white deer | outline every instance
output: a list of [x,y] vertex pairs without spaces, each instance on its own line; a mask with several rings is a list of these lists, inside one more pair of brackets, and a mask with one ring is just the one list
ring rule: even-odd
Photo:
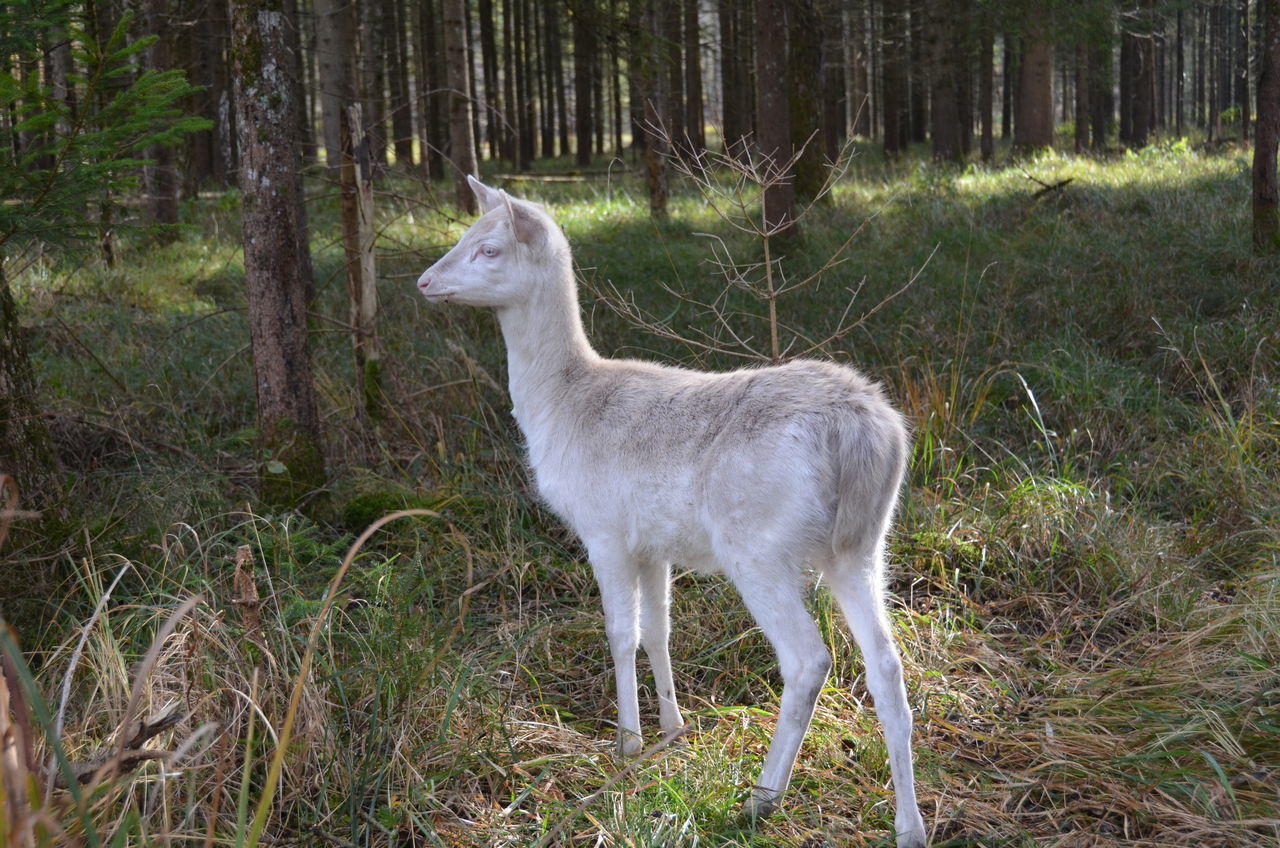
[[509,390],[540,496],[584,543],[602,596],[606,631],[616,672],[619,750],[629,756],[642,750],[636,674],[636,648],[642,644],[653,671],[664,732],[684,726],[674,688],[668,645],[671,565],[727,575],[776,652],[784,685],[778,719],[764,766],[744,810],[751,816],[768,815],[782,796],[832,663],[805,603],[806,566],[820,573],[837,599],[865,660],[867,684],[884,729],[896,802],[895,823],[899,848],[924,848],[926,836],[914,789],[910,714],[898,652],[887,620],[883,586],[885,540],[909,450],[904,422],[876,385],[849,368],[814,360],[714,374],[640,361],[602,358],[590,345],[581,321],[570,249],[563,232],[540,207],[469,179],[484,214],[446,255],[420,275],[417,286],[429,301],[495,308],[508,353]]

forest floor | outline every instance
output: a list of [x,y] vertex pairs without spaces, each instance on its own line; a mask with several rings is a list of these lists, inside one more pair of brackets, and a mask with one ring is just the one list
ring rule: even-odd
[[[579,546],[532,497],[505,387],[505,361],[492,315],[426,304],[412,283],[467,225],[432,208],[432,188],[398,177],[378,193],[385,408],[370,422],[355,387],[334,192],[319,180],[310,185],[317,294],[313,340],[332,483],[305,517],[254,509],[254,411],[235,192],[189,202],[182,237],[170,245],[126,244],[116,269],[31,264],[13,279],[52,427],[69,474],[73,515],[50,536],[2,552],[9,559],[45,556],[66,582],[56,607],[6,602],[42,696],[31,721],[47,728],[62,712],[61,755],[78,764],[102,754],[136,687],[143,715],[177,703],[186,716],[152,743],[181,754],[95,790],[32,797],[58,828],[90,845],[254,844],[286,845],[609,846],[846,846],[891,844],[893,812],[885,753],[857,654],[821,586],[811,599],[835,662],[781,812],[753,827],[736,816],[771,733],[780,684],[770,651],[723,580],[681,573],[674,589],[672,654],[689,729],[680,741],[626,765],[612,757],[613,683],[596,590]],[[780,343],[795,352],[840,329],[824,351],[879,378],[914,423],[914,455],[892,544],[893,621],[904,655],[923,812],[935,846],[1239,846],[1280,844],[1280,270],[1249,252],[1249,153],[1165,145],[1101,160],[1050,154],[1007,167],[954,169],[863,155],[782,253],[785,278],[797,283],[849,245],[818,281],[778,298]],[[758,263],[761,245],[730,227],[687,183],[677,183],[669,222],[652,222],[640,178],[616,162],[607,178],[572,182],[508,181],[511,192],[545,202],[574,244],[589,334],[600,351],[722,369],[748,363],[770,334],[764,303],[728,280],[714,260]],[[356,534],[382,515],[405,507],[431,511],[391,522],[359,550],[332,607],[324,596]],[[200,599],[150,657],[143,658],[165,619],[193,595]],[[642,710],[656,739],[656,705],[642,661]]]

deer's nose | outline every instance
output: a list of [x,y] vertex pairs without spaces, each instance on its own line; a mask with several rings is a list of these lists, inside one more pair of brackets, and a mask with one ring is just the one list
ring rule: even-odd
[[429,272],[423,272],[418,281],[417,286],[421,292],[425,293],[431,285],[434,280]]

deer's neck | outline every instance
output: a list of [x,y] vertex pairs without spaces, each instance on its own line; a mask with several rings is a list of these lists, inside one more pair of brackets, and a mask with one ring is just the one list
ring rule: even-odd
[[508,354],[509,388],[515,416],[526,433],[562,404],[566,388],[600,357],[590,345],[584,330],[571,268],[559,268],[528,301],[501,309],[497,312]]

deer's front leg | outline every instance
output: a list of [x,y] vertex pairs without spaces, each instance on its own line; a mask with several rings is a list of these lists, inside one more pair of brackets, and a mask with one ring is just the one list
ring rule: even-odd
[[615,669],[618,716],[617,728],[619,752],[625,756],[638,754],[643,746],[640,724],[636,672],[636,654],[639,643],[639,592],[638,571],[625,553],[606,545],[589,546],[590,559],[602,597],[606,632]]

